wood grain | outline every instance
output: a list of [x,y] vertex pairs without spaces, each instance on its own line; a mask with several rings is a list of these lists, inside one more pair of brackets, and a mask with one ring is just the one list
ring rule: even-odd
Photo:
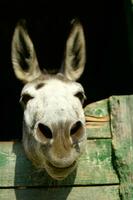
[[128,95],[130,96],[114,96],[110,98],[111,118],[111,122],[112,134],[113,138],[112,140],[114,156],[113,157],[114,163],[114,167],[115,167],[119,177],[120,181],[120,193],[121,199],[126,200],[133,200],[133,95]]
[[108,186],[110,187],[104,186],[100,186],[102,187],[74,187],[50,188],[45,188],[37,189],[39,188],[21,189],[9,189],[1,190],[0,193],[0,200],[81,200],[82,197],[82,200],[120,200],[118,193],[119,192],[118,187],[119,186]]
[[93,103],[90,104],[85,107],[84,110],[86,118],[86,126],[87,138],[111,138],[110,124],[110,120],[108,99],[106,99]]
[[0,145],[0,186],[6,187],[13,186],[40,186],[63,185],[81,185],[114,184],[118,184],[119,182],[118,178],[112,166],[111,159],[112,152],[111,147],[111,139],[102,139],[100,140],[87,140],[87,147],[86,152],[82,155],[79,161],[77,170],[69,176],[63,181],[55,181],[48,176],[46,172],[39,172],[33,167],[31,163],[26,157],[22,147],[21,143],[17,142],[16,143],[10,142],[1,142]]

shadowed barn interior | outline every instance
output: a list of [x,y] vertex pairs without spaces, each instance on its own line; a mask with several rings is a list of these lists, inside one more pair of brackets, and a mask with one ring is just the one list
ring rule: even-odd
[[27,21],[28,30],[34,44],[39,62],[41,68],[45,67],[49,70],[54,70],[60,68],[63,55],[65,42],[70,29],[69,23],[74,17],[78,17],[81,21],[83,25],[86,39],[87,59],[85,70],[79,81],[84,86],[87,98],[87,103],[94,102],[108,97],[112,95],[127,95],[133,93],[133,71],[129,49],[127,19],[125,1],[112,1],[107,4],[107,2],[90,2],[86,5],[76,5],[75,9],[71,8],[64,2],[62,5],[61,9],[54,5],[49,5],[40,1],[25,6],[24,2],[17,2],[10,7],[6,1],[0,5],[0,81],[0,89],[1,93],[0,102],[1,106],[0,129],[0,140],[7,140],[20,139],[22,135],[21,131],[22,129],[22,110],[19,104],[19,97],[22,86],[20,82],[15,78],[11,63],[11,42],[14,29],[17,22],[20,18],[25,18]]

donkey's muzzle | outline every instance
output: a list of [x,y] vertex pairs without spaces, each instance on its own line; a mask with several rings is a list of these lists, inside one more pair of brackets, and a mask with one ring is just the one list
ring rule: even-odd
[[[41,142],[47,142],[49,140],[54,139],[54,134],[50,127],[42,123],[38,123],[38,125],[36,135],[37,139]],[[83,134],[84,130],[83,132],[84,127],[83,123],[81,121],[77,121],[73,123],[70,127],[69,129],[69,127],[65,127],[64,129],[64,133],[65,132],[65,128],[68,130],[67,132],[69,137],[70,136],[73,140],[80,140],[82,138]],[[56,134],[58,134],[57,132]],[[60,127],[59,128],[60,130]]]

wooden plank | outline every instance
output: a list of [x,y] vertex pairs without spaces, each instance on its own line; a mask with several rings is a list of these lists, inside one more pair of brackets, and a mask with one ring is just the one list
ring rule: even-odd
[[48,176],[46,172],[39,172],[32,166],[30,161],[26,157],[23,151],[22,145],[18,142],[15,143],[11,142],[1,142],[0,145],[0,187],[13,186],[36,186],[67,185],[83,185],[114,184],[118,184],[119,182],[118,178],[112,166],[112,161],[111,154],[112,156],[111,143],[111,139],[103,139],[101,140],[87,140],[87,149],[85,153],[80,158],[77,170],[74,172],[63,181],[55,181]]
[[30,189],[15,189],[17,190],[11,189],[2,189],[0,192],[0,200],[64,200],[62,199],[69,200],[81,200],[79,199],[86,200],[120,200],[118,186],[108,186],[110,187],[104,186],[100,186],[102,187],[68,187],[48,188],[36,189],[38,188]]
[[89,104],[84,108],[85,114],[87,116],[102,117],[104,117],[108,115],[108,99],[105,99],[103,100]]
[[110,98],[111,116],[111,124],[113,140],[112,140],[114,156],[114,165],[117,171],[120,181],[120,191],[121,199],[126,200],[133,200],[133,95],[128,95],[130,96],[115,96]]
[[110,125],[109,113],[108,104],[108,99],[105,99],[88,105],[84,108],[84,110],[86,118],[86,126],[87,138],[111,138]]
[[99,138],[106,138],[104,139],[108,138],[111,138],[110,125],[110,123],[108,122],[101,123],[99,122],[100,123],[94,122],[92,123],[91,121],[89,124],[88,122],[88,127],[86,129],[87,138],[89,139],[94,138],[94,139]]

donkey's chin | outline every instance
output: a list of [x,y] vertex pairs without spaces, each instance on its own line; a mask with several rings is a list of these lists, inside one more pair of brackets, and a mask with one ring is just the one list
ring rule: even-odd
[[76,169],[77,165],[77,161],[74,161],[70,166],[64,167],[60,168],[62,167],[57,167],[49,162],[50,161],[46,161],[45,165],[46,164],[45,168],[48,174],[54,179],[58,180],[62,180],[66,178],[70,173]]

